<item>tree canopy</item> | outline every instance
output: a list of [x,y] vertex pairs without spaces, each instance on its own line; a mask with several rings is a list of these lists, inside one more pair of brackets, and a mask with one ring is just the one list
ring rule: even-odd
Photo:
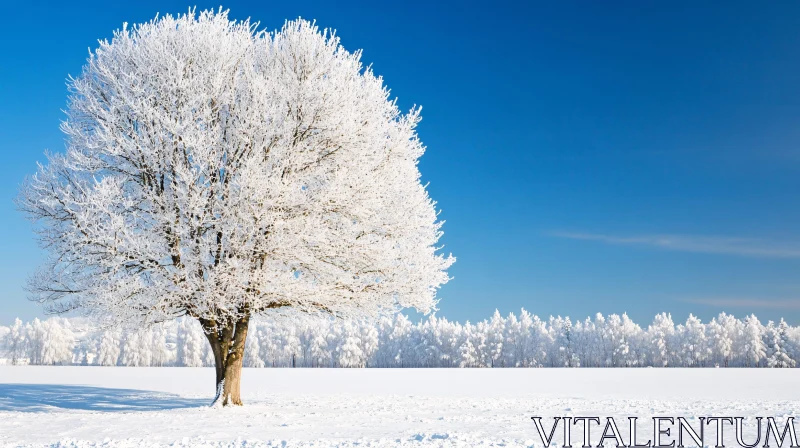
[[19,202],[30,217],[41,223],[39,237],[52,256],[31,284],[36,297],[60,310],[78,308],[120,321],[155,322],[185,314],[220,319],[287,306],[342,315],[368,314],[410,305],[426,312],[435,305],[435,289],[448,280],[445,270],[454,260],[436,254],[441,223],[421,181],[416,161],[425,151],[414,130],[420,118],[418,107],[402,115],[380,78],[361,65],[360,52],[349,53],[340,46],[338,37],[304,20],[290,21],[278,32],[259,31],[248,21],[234,22],[222,11],[163,18],[115,32],[112,41],[102,41],[78,77],[70,80],[71,97],[62,128],[67,137],[67,152],[53,155],[25,185]]
[[[288,22],[278,31],[268,32],[247,21],[232,21],[223,10],[164,17],[116,31],[110,41],[101,41],[78,76],[69,80],[70,97],[62,129],[66,136],[66,152],[51,155],[22,189],[18,204],[37,224],[39,238],[51,257],[29,284],[34,298],[54,311],[79,310],[117,324],[145,325],[187,315],[198,319],[221,345],[220,356],[244,341],[248,316],[283,307],[338,316],[376,316],[409,306],[425,312],[435,308],[437,288],[448,280],[446,270],[455,259],[438,254],[442,223],[421,179],[417,163],[425,148],[416,134],[420,108],[401,113],[381,79],[361,63],[361,52],[346,52],[335,34],[303,19]],[[237,324],[245,328],[243,335],[234,332]]]

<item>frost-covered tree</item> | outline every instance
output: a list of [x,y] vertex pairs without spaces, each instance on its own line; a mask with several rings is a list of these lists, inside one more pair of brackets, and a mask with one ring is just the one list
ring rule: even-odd
[[328,346],[328,342],[324,334],[316,334],[310,341],[309,351],[311,358],[311,367],[326,367],[330,366],[332,356]]
[[27,357],[30,364],[38,365],[42,365],[42,356],[44,340],[44,329],[41,320],[36,318],[25,326],[25,334],[27,345]]
[[259,343],[260,345],[260,332],[256,331],[257,332],[250,331],[246,343],[244,355],[244,366],[248,367],[261,368],[265,366],[265,364],[260,356]]
[[111,330],[107,330],[103,332],[98,349],[96,364],[103,366],[116,366],[119,361],[120,353],[120,337],[117,331]]
[[460,357],[459,362],[459,367],[479,367],[477,352],[469,339],[467,339],[459,348],[459,353]]
[[628,353],[625,359],[625,366],[628,367],[640,366],[647,362],[648,351],[645,346],[646,336],[644,330],[629,317],[626,312],[621,317],[621,331],[629,347]]
[[1,358],[1,357],[5,356],[8,352],[8,347],[7,345],[9,341],[8,336],[10,333],[10,328],[5,326],[0,325],[0,357],[0,362],[5,362],[8,360]]
[[353,326],[351,322],[345,322],[341,336],[343,343],[337,349],[337,364],[341,367],[363,367],[365,362],[365,355],[361,348],[361,343],[357,329]]
[[800,357],[800,327],[795,326],[791,326],[786,324],[785,332],[787,341],[786,352],[796,363]]
[[75,343],[75,338],[68,320],[62,319],[50,319],[42,321],[37,318],[28,325],[25,330],[27,343],[27,351],[29,363],[39,365],[58,365],[71,364],[73,360],[73,350]]
[[598,331],[595,322],[588,316],[580,325],[580,337],[581,343],[578,349],[581,361],[581,366],[590,367],[596,367],[600,366],[601,352],[601,345]]
[[500,367],[504,366],[504,358],[503,354],[504,352],[506,339],[505,334],[505,321],[497,308],[487,326],[487,342],[490,359],[490,366],[495,367]]
[[[361,52],[346,52],[335,35],[303,20],[291,21],[275,32],[260,31],[248,21],[235,22],[224,11],[166,17],[116,31],[92,53],[80,76],[70,80],[70,97],[62,129],[67,139],[66,153],[53,155],[25,185],[17,202],[30,218],[39,223],[39,239],[52,256],[30,283],[34,298],[55,311],[80,310],[114,324],[145,326],[186,315],[201,322],[216,364],[217,400],[221,405],[240,404],[240,375],[250,317],[280,308],[340,316],[373,316],[410,306],[426,312],[434,308],[436,289],[448,280],[446,270],[454,260],[437,253],[441,224],[416,165],[425,148],[414,130],[420,119],[419,108],[402,115],[381,78],[361,64]],[[137,356],[123,349],[123,363],[141,364]]]
[[10,328],[6,336],[4,345],[11,364],[16,365],[22,364],[28,361],[29,342],[27,332],[28,326],[24,325],[21,320],[17,318],[14,323]]
[[648,327],[647,334],[647,338],[650,345],[650,358],[653,366],[667,367],[674,356],[674,349],[673,345],[675,336],[675,327],[670,314],[666,313],[657,314],[652,324]]
[[601,313],[597,313],[593,322],[595,331],[594,345],[595,357],[595,366],[599,367],[614,366],[613,353],[615,351],[614,342],[607,328],[607,320]]
[[574,327],[575,354],[578,363],[577,366],[584,365],[590,365],[589,354],[590,341],[593,335],[593,326],[590,320],[584,321],[576,320]]
[[752,314],[745,319],[742,340],[742,347],[744,355],[744,362],[747,367],[753,366],[758,367],[766,355],[766,348],[763,339],[764,328],[755,315]]
[[[604,321],[603,325],[598,325],[598,329],[602,334],[603,339],[608,343],[608,351],[606,357],[606,366],[625,367],[631,366],[631,345],[628,336],[625,331],[625,327],[623,318],[616,314],[611,314]],[[628,316],[624,315],[625,319]]]
[[572,323],[569,317],[563,318],[559,316],[555,318],[551,317],[550,322],[550,334],[554,342],[550,355],[551,366],[566,367],[576,367],[580,366],[580,360],[578,356],[575,352],[576,346],[574,333]]
[[694,367],[703,366],[710,352],[707,342],[707,338],[705,332],[705,325],[695,316],[690,313],[682,332],[679,333],[681,337],[681,355],[687,367]]
[[171,364],[173,361],[171,352],[168,348],[167,341],[168,337],[165,324],[159,324],[154,326],[153,326],[148,339],[145,343],[149,345],[150,361],[149,366],[165,366]]
[[724,336],[718,337],[718,342],[722,347],[716,349],[722,358],[721,365],[727,367],[733,362],[737,353],[737,343],[741,338],[743,333],[742,326],[742,322],[733,316],[722,312],[717,318],[718,325],[723,328],[718,331]]
[[121,348],[121,356],[120,361],[123,366],[136,367],[146,366],[143,354],[142,339],[140,332],[132,332],[127,334]]
[[39,360],[39,364],[46,365],[70,365],[73,361],[73,349],[75,345],[75,336],[68,320],[64,319],[49,319],[41,323],[41,341],[38,345],[41,351],[35,355]]
[[200,367],[204,366],[203,359],[204,338],[202,328],[196,322],[187,319],[183,319],[178,322],[176,333],[176,350],[177,364],[181,366],[192,367]]
[[[398,314],[391,320],[386,318],[381,320],[381,329],[380,333],[383,337],[383,343],[377,353],[379,363],[386,367],[407,367],[412,360],[409,356],[413,353],[407,343],[412,331],[412,324],[406,315]],[[314,339],[315,344],[312,346],[312,350],[321,352],[327,348],[327,343],[319,336]],[[318,339],[325,344],[324,349],[321,343],[317,344]],[[315,358],[320,356],[315,354]]]
[[[713,318],[706,328],[708,340],[708,345],[710,352],[710,358],[714,366],[727,366],[729,362],[733,345],[733,340],[725,325]],[[719,317],[724,319],[724,313]]]
[[769,321],[765,331],[766,344],[768,351],[766,362],[768,367],[776,367],[780,368],[795,367],[796,363],[789,355],[788,351],[789,347],[788,332],[788,326],[782,318],[780,322],[777,326],[771,321]]
[[368,322],[362,322],[358,328],[360,332],[359,338],[361,351],[364,355],[364,366],[369,368],[369,361],[374,355],[376,353],[379,346],[379,336],[376,327]]
[[297,367],[297,358],[302,355],[301,342],[297,334],[295,326],[291,326],[287,328],[284,328],[281,334],[281,341],[282,351],[281,356],[288,360],[291,367]]

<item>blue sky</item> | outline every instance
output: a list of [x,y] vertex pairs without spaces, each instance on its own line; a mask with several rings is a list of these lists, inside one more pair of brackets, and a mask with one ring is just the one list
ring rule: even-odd
[[[446,219],[444,245],[459,258],[451,271],[454,280],[442,289],[439,315],[458,320],[480,320],[499,309],[503,314],[525,308],[541,316],[625,312],[644,325],[659,311],[671,312],[676,320],[684,320],[691,311],[706,320],[723,310],[738,315],[754,312],[763,319],[783,318],[800,325],[800,153],[796,147],[800,133],[800,3],[710,2],[432,2],[231,2],[224,4],[235,18],[249,17],[272,29],[295,17],[316,19],[319,25],[336,29],[347,49],[364,49],[364,58],[384,78],[404,109],[421,103],[424,117],[418,132],[428,148],[420,168]],[[11,203],[23,178],[33,172],[45,149],[64,150],[58,126],[66,100],[65,77],[79,73],[90,48],[124,23],[146,22],[158,13],[181,13],[194,3],[201,9],[220,6],[209,2],[140,1],[64,3],[19,2],[5,7],[0,36],[0,145],[5,176],[0,177],[0,324],[41,315],[37,305],[27,302],[22,287],[41,257],[28,224]]]

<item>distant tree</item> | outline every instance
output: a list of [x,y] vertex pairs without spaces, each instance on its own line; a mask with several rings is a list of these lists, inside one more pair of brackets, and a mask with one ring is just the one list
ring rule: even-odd
[[795,326],[791,326],[787,324],[786,332],[787,344],[787,353],[796,363],[800,358],[800,327]]
[[606,319],[601,313],[597,313],[594,320],[595,334],[596,334],[594,343],[595,349],[595,366],[602,367],[615,366],[614,353],[616,351],[615,342],[608,328],[608,324]]
[[550,326],[550,335],[554,342],[551,350],[550,359],[551,366],[566,367],[580,367],[580,360],[578,356],[575,352],[576,348],[576,342],[572,323],[569,317],[563,318],[559,316],[555,318],[551,317],[549,322]]
[[[217,403],[240,405],[240,375],[250,317],[280,308],[339,316],[373,316],[410,306],[426,312],[434,308],[436,289],[448,280],[446,270],[455,259],[437,254],[441,223],[420,177],[417,162],[425,149],[414,130],[420,119],[419,108],[402,115],[380,78],[362,65],[360,52],[350,53],[340,46],[338,37],[303,20],[287,22],[278,32],[265,33],[247,21],[232,22],[223,11],[169,16],[115,32],[111,41],[101,41],[78,77],[70,80],[70,97],[62,129],[67,138],[67,153],[53,155],[24,186],[17,203],[39,225],[39,239],[52,257],[31,282],[32,296],[56,313],[77,309],[112,323],[142,327],[187,315],[201,322],[216,365]],[[147,364],[149,352],[136,353],[128,340],[122,355],[126,365]]]
[[357,330],[352,326],[350,322],[345,322],[343,332],[341,335],[342,344],[337,347],[337,362],[340,367],[363,367],[365,363],[365,355],[361,348],[361,342],[358,336]]
[[121,354],[120,363],[125,366],[134,367],[141,367],[146,366],[145,361],[145,357],[143,353],[147,346],[142,344],[142,340],[141,333],[137,331],[126,334],[121,349]]
[[710,359],[715,366],[723,366],[727,368],[729,361],[732,350],[733,341],[726,327],[715,319],[712,319],[706,327],[706,331],[708,340],[708,346],[710,350]]
[[768,367],[776,367],[780,368],[795,367],[796,363],[789,355],[788,324],[782,319],[777,327],[772,321],[769,321],[765,332],[766,345],[768,349],[768,353],[766,363]]
[[650,355],[653,366],[666,367],[670,365],[670,362],[674,355],[674,349],[673,345],[675,336],[675,327],[670,314],[666,313],[661,313],[656,315],[652,324],[648,327],[647,336],[650,346]]
[[764,328],[755,315],[752,314],[745,319],[742,341],[745,361],[745,366],[750,367],[758,367],[766,355],[766,348],[763,340]]
[[603,333],[603,338],[609,345],[609,349],[607,361],[607,366],[620,367],[627,367],[631,366],[631,346],[629,336],[626,332],[626,328],[623,318],[616,314],[611,314],[598,329]]
[[117,333],[117,331],[111,330],[107,330],[103,332],[98,349],[96,364],[103,366],[115,366],[119,363],[120,349],[120,337]]
[[[9,340],[8,336],[10,333],[10,327],[0,326],[0,357],[6,356],[8,352],[8,345]],[[6,361],[8,360],[3,360]]]
[[[398,314],[394,318],[387,322],[388,318],[384,320],[383,331],[383,344],[379,351],[379,355],[383,362],[382,366],[389,367],[409,367],[411,361],[410,357],[413,353],[408,343],[413,328],[411,323],[407,317],[402,314]],[[316,359],[320,355],[314,355]],[[319,345],[315,344],[312,349]],[[322,352],[321,347],[318,351]]]
[[504,367],[504,357],[503,355],[506,341],[505,332],[505,320],[499,312],[500,311],[496,309],[488,324],[487,328],[488,332],[487,337],[487,342],[490,359],[490,367]]
[[28,362],[29,341],[27,329],[30,327],[23,324],[21,320],[17,318],[14,322],[6,336],[5,344],[4,344],[10,361],[12,365],[18,365]]
[[323,334],[318,334],[311,340],[310,353],[312,360],[311,367],[330,367],[331,360],[332,358],[330,350],[328,346],[328,342]]
[[725,347],[719,350],[722,357],[722,365],[726,367],[733,365],[744,350],[737,349],[740,347],[739,343],[742,339],[743,335],[743,325],[741,321],[730,315],[723,312],[717,318],[718,324],[722,327],[722,331],[727,339],[724,343]]
[[459,353],[460,357],[459,362],[459,367],[480,367],[478,355],[476,350],[469,338],[467,338],[462,344],[459,348]]
[[296,327],[293,325],[287,328],[283,328],[280,334],[281,340],[282,353],[280,355],[286,359],[290,367],[297,367],[297,358],[302,355],[301,345],[299,337],[297,335]]
[[576,341],[578,358],[581,366],[588,367],[595,366],[594,352],[596,333],[595,327],[591,319],[587,317],[585,321],[575,321],[575,327]]
[[38,356],[41,365],[70,365],[74,360],[75,335],[68,320],[64,319],[48,319],[42,323],[41,344],[41,352]]
[[709,355],[710,351],[705,331],[705,325],[695,316],[690,314],[687,320],[682,333],[681,345],[682,357],[687,367],[696,367],[703,366]]
[[165,324],[159,324],[152,327],[147,343],[150,345],[150,366],[165,366],[174,363],[172,353],[168,348],[167,342],[168,336]]
[[369,363],[379,347],[379,336],[375,326],[367,322],[362,322],[357,326],[360,333],[359,338],[360,344],[360,348],[364,356],[364,367],[370,367]]
[[202,329],[197,322],[184,318],[179,321],[176,331],[176,361],[178,365],[189,367],[200,367],[204,366],[203,357],[204,338]]
[[261,368],[266,365],[260,356],[260,348],[261,336],[260,332],[250,330],[246,343],[244,355],[244,366],[247,367]]
[[73,349],[75,345],[75,338],[68,320],[62,319],[50,319],[42,321],[36,318],[26,327],[27,351],[27,356],[31,364],[42,365],[64,365],[73,363]]
[[628,353],[625,359],[625,366],[630,367],[641,366],[646,362],[647,356],[647,351],[645,347],[645,342],[646,338],[645,333],[640,326],[630,319],[626,312],[621,317],[621,331],[629,347]]

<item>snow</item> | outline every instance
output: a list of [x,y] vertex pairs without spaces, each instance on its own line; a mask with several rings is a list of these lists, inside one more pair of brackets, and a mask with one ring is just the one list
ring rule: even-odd
[[[279,369],[244,369],[242,395],[246,405],[242,408],[210,409],[214,388],[214,371],[208,368],[136,368],[0,366],[0,446],[124,447],[153,446],[499,446],[542,446],[531,416],[612,416],[618,419],[625,439],[627,415],[649,419],[652,415],[679,416],[777,416],[781,422],[798,408],[800,371],[793,369]],[[744,437],[755,436],[746,425]],[[576,430],[572,441],[581,441]],[[543,421],[548,429],[552,420]]]

